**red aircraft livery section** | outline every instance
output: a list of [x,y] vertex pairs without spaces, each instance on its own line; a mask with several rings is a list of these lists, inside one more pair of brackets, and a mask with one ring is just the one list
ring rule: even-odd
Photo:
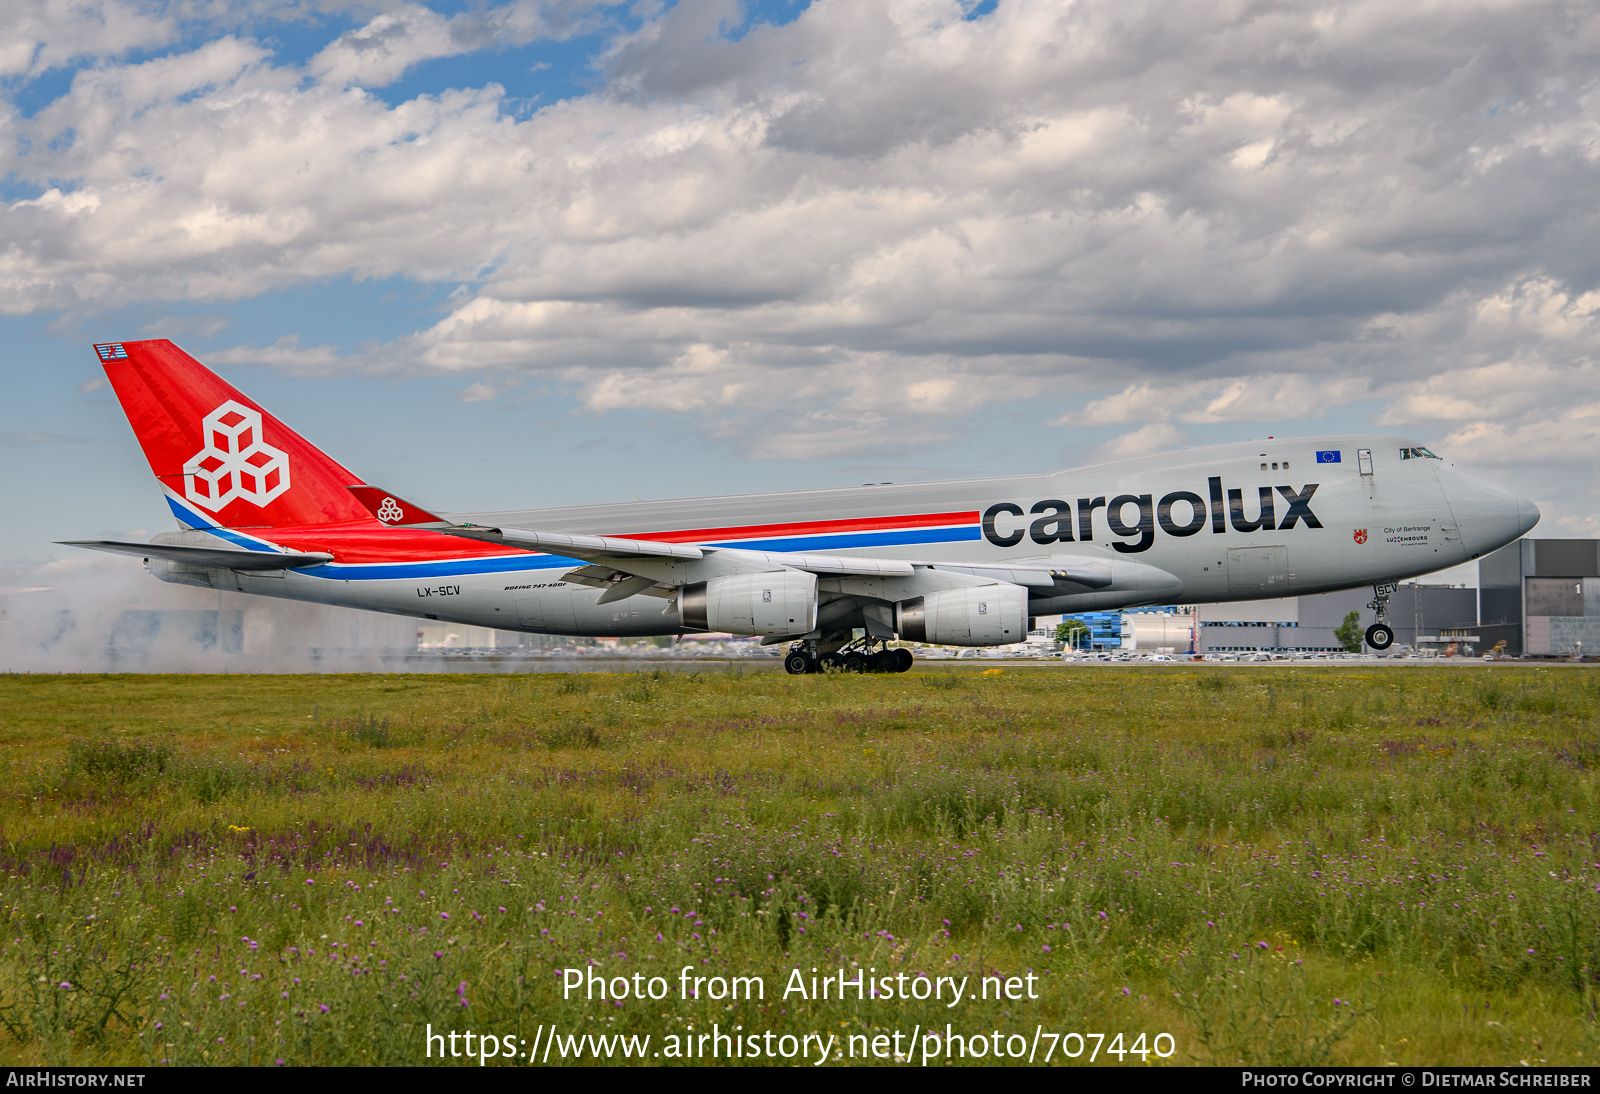
[[434,532],[390,528],[374,518],[350,489],[363,481],[168,340],[99,344],[95,349],[175,516],[188,527],[207,529],[242,547],[259,549],[265,545],[334,555],[335,564],[498,558],[528,553],[510,547],[474,543]]
[[207,522],[238,528],[266,528],[372,519],[347,488],[362,481],[168,340],[99,344],[95,348],[153,471],[169,494],[202,511]]

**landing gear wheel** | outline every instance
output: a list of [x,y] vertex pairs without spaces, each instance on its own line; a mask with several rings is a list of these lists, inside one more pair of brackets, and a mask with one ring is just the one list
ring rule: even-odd
[[869,662],[870,671],[876,673],[891,673],[897,671],[898,662],[892,651],[885,649],[878,651],[871,655]]
[[811,659],[802,651],[796,650],[788,653],[783,661],[786,672],[792,675],[801,675],[813,671]]
[[1386,650],[1393,644],[1394,636],[1392,629],[1388,625],[1377,623],[1368,628],[1365,633],[1365,640],[1367,645],[1376,650]]
[[902,647],[892,651],[895,660],[893,671],[898,672],[905,672],[910,670],[914,663],[914,656],[911,651]]
[[844,655],[842,666],[844,671],[848,673],[857,674],[867,671],[868,663],[866,656],[856,650]]

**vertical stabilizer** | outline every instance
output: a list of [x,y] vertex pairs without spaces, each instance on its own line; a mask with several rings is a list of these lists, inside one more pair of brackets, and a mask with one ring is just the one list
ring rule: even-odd
[[96,352],[175,515],[185,526],[276,527],[371,519],[367,511],[347,488],[362,481],[167,339],[95,345]]

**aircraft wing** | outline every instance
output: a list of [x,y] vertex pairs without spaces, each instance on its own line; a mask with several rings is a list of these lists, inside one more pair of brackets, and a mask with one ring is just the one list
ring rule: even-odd
[[146,558],[156,558],[208,568],[260,571],[289,569],[331,562],[334,555],[320,552],[306,553],[286,553],[107,540],[90,541],[60,541],[61,544]]
[[639,593],[671,599],[679,585],[733,573],[796,569],[827,576],[909,577],[915,572],[912,563],[890,560],[810,554],[793,554],[679,544],[606,536],[591,536],[512,529],[497,529],[458,526],[438,529],[451,535],[574,557],[589,563],[564,574],[564,580],[605,590],[596,604],[607,604]]
[[576,558],[588,563],[563,575],[565,580],[606,590],[597,603],[607,603],[641,593],[670,599],[678,585],[725,574],[790,569],[812,572],[821,577],[914,578],[921,572],[936,570],[978,581],[1009,583],[1040,590],[1054,590],[1062,583],[1089,589],[1104,589],[1114,584],[1111,565],[1092,559],[1077,561],[1054,560],[1036,566],[935,563],[809,553],[788,553],[671,543],[623,537],[585,535],[451,523],[426,510],[375,487],[361,485],[348,488],[381,521],[392,526],[426,528],[454,536]]
[[1114,584],[1113,568],[1107,563],[1091,559],[1072,561],[1056,559],[1045,565],[937,563],[938,570],[962,573],[1035,588],[1053,588],[1059,583],[1068,583],[1092,589],[1107,588]]
[[577,558],[587,561],[646,558],[698,560],[705,558],[708,549],[688,545],[606,536],[594,536],[465,525],[455,525],[437,529],[453,536]]
[[566,573],[564,580],[606,590],[597,603],[603,604],[641,593],[670,599],[680,585],[727,574],[797,569],[824,576],[859,577],[912,577],[916,571],[912,563],[896,560],[772,552],[672,543],[625,537],[587,535],[450,523],[429,511],[373,486],[355,485],[347,487],[378,520],[390,526],[427,529],[463,538],[579,559],[589,564]]

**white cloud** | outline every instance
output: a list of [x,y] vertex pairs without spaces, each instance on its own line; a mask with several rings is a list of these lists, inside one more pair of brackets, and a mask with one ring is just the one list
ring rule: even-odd
[[1164,421],[1143,426],[1136,430],[1121,435],[1097,447],[1094,453],[1095,461],[1110,461],[1130,458],[1169,451],[1181,447],[1184,442],[1184,434],[1176,427]]
[[419,4],[404,4],[378,15],[364,26],[344,33],[309,61],[306,68],[319,79],[335,85],[384,86],[399,78],[407,67],[420,61],[465,52],[468,46],[452,41],[448,19]]
[[176,11],[161,5],[120,0],[9,0],[0,7],[0,77],[33,76],[84,56],[117,56],[134,49],[158,46],[172,39],[177,29]]
[[379,87],[389,85],[417,62],[495,48],[526,44],[539,38],[565,38],[576,32],[594,29],[594,4],[547,4],[534,0],[516,0],[497,7],[477,7],[447,18],[419,3],[403,3],[383,11],[361,27],[343,33],[308,62],[307,70],[322,82],[338,86]]
[[1368,393],[1368,382],[1360,377],[1341,377],[1321,382],[1299,375],[1259,375],[1171,384],[1143,381],[1132,384],[1115,394],[1089,402],[1083,410],[1062,415],[1051,425],[1078,426],[1121,424],[1144,421],[1177,421],[1195,424],[1229,422],[1290,421],[1319,418],[1328,409],[1362,398]]
[[[1435,423],[1509,469],[1543,412],[1566,443],[1586,443],[1600,272],[1591,252],[1600,168],[1600,90],[1589,51],[1600,13],[1543,0],[1430,7],[1308,0],[1246,10],[1230,3],[1009,0],[971,22],[957,0],[817,1],[785,27],[754,26],[731,41],[732,0],[686,0],[609,43],[600,91],[517,116],[495,86],[443,91],[391,106],[370,93],[421,61],[593,28],[594,7],[516,3],[444,16],[416,2],[387,6],[298,68],[243,32],[135,65],[103,60],[33,118],[5,117],[0,169],[47,192],[0,208],[0,310],[89,313],[140,302],[235,300],[337,277],[461,282],[444,315],[379,347],[241,347],[212,359],[316,372],[343,369],[484,373],[483,388],[532,372],[566,383],[592,412],[644,407],[694,416],[705,433],[772,455],[872,453],[954,433],[976,407],[1020,398],[1058,409],[1090,390],[1097,397],[1056,424],[1141,426],[1110,444],[1116,453],[1181,441],[1178,425],[1307,420],[1368,397],[1390,402],[1386,420]],[[7,72],[169,40],[174,8],[103,3],[101,39],[75,22],[12,36],[36,42]]]
[[208,363],[216,365],[251,365],[272,367],[291,374],[306,375],[324,374],[345,366],[347,362],[340,354],[338,347],[326,344],[314,347],[300,347],[298,335],[291,334],[280,338],[270,345],[262,348],[243,346],[208,354]]
[[457,392],[456,398],[460,401],[466,403],[489,401],[495,399],[499,393],[493,386],[482,383],[474,383]]

